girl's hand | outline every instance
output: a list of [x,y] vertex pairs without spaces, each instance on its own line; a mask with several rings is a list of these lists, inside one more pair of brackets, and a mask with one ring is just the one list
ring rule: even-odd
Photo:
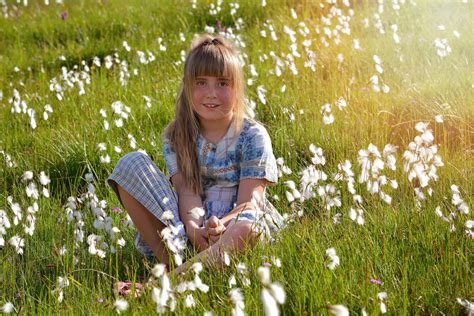
[[195,226],[188,229],[187,230],[187,234],[189,239],[197,251],[200,252],[206,249],[210,246],[208,239],[208,236],[206,227],[199,227]]
[[226,228],[220,219],[219,219],[215,216],[211,216],[207,222],[206,227],[208,238],[209,245],[211,245],[218,241],[222,234],[223,233],[225,232]]

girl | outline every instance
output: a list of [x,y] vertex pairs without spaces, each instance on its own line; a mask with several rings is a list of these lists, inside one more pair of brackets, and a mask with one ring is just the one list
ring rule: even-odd
[[277,183],[277,168],[269,137],[264,127],[249,118],[245,99],[243,74],[237,50],[224,37],[205,35],[194,40],[185,63],[183,81],[177,98],[175,119],[166,129],[164,134],[163,153],[171,182],[160,171],[146,154],[136,152],[130,153],[120,159],[108,181],[129,214],[139,232],[136,239],[137,248],[145,255],[153,254],[162,263],[170,265],[169,249],[174,253],[175,263],[180,264],[182,251],[188,249],[199,252],[196,259],[208,264],[219,261],[223,250],[231,252],[242,250],[246,244],[251,244],[260,236],[268,235],[282,225],[282,218],[265,197],[265,186]]

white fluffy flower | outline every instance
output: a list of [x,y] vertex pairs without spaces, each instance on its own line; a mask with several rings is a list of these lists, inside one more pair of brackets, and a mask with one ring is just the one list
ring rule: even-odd
[[126,300],[122,299],[117,299],[114,303],[113,305],[115,310],[119,313],[128,309],[129,305],[129,304]]
[[340,260],[338,256],[336,254],[336,250],[333,248],[329,248],[326,250],[326,254],[330,260],[330,261],[327,265],[327,266],[330,270],[334,270],[339,264]]
[[195,207],[188,211],[188,212],[194,219],[198,219],[204,216],[205,214],[205,212],[203,208],[201,207]]
[[23,253],[24,243],[24,239],[20,237],[17,235],[14,236],[9,239],[9,244],[13,247],[14,247],[17,254],[22,255]]
[[6,314],[10,313],[14,311],[14,307],[12,303],[10,302],[8,302],[4,304],[0,309],[0,310],[2,313],[6,313]]
[[339,305],[328,305],[327,307],[330,313],[337,316],[349,316],[349,311],[347,307],[343,305],[337,304]]

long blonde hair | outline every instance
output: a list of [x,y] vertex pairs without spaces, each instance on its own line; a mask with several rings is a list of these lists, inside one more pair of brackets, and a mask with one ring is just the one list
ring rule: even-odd
[[233,122],[235,126],[236,133],[240,132],[244,118],[248,117],[248,107],[245,97],[245,89],[243,73],[239,58],[239,52],[231,43],[221,36],[206,35],[199,36],[191,43],[191,47],[184,66],[184,76],[175,104],[176,108],[175,119],[168,126],[165,131],[165,135],[169,138],[172,147],[176,154],[178,170],[182,175],[186,183],[196,194],[203,195],[203,186],[201,181],[200,168],[198,160],[197,141],[200,129],[199,118],[193,110],[192,97],[192,85],[196,77],[203,76],[229,77],[234,91],[235,101],[233,112]]

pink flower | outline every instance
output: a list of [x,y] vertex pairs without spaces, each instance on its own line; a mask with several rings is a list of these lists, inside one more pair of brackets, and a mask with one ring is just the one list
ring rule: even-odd
[[62,20],[66,20],[68,17],[68,13],[67,11],[63,11],[60,15],[60,16]]
[[382,283],[382,281],[377,279],[371,279],[370,281],[371,283],[381,285]]

